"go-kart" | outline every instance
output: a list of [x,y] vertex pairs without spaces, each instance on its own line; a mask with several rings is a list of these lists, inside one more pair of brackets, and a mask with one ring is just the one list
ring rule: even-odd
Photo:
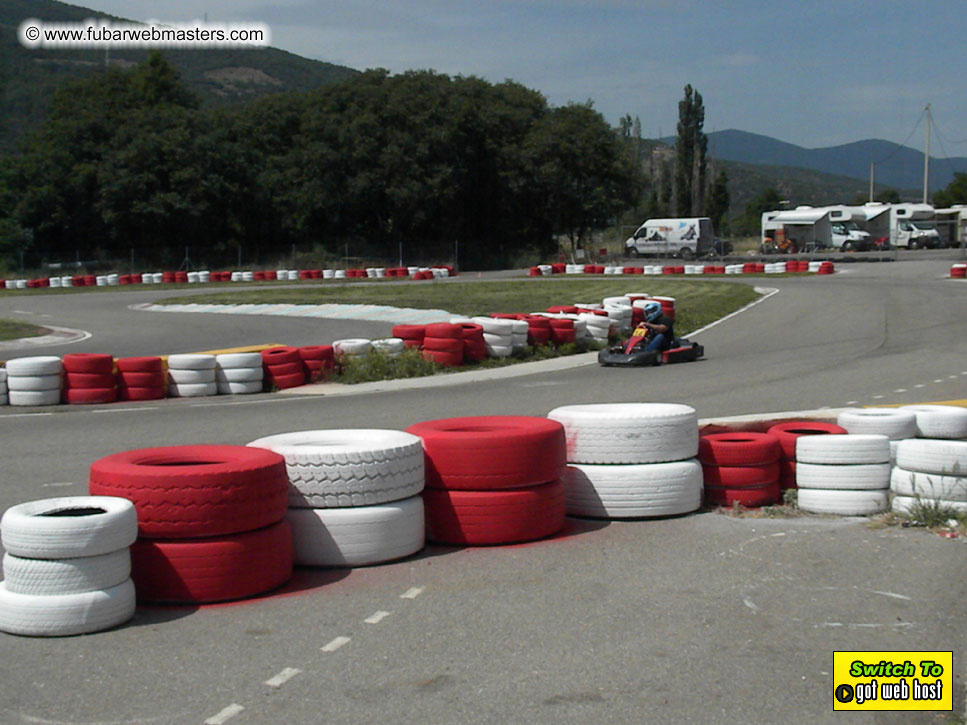
[[645,349],[653,334],[651,330],[643,329],[635,329],[627,341],[600,351],[598,355],[598,363],[603,366],[654,366],[673,363],[694,361],[704,356],[704,346],[683,338],[676,338],[673,342],[671,348],[665,351]]

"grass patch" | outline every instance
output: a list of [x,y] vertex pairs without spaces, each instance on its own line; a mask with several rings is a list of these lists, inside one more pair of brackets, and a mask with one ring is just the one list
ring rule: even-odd
[[582,302],[599,302],[605,297],[639,291],[676,298],[676,331],[680,336],[706,325],[755,300],[758,296],[748,284],[712,281],[683,281],[621,276],[608,279],[533,279],[477,282],[413,283],[385,285],[366,285],[314,286],[297,289],[280,289],[242,290],[161,300],[158,304],[247,304],[322,304],[329,303],[386,305],[424,309],[443,309],[458,315],[486,315],[493,312],[526,313],[545,309],[549,306]]
[[41,336],[49,333],[46,328],[13,320],[4,319],[0,319],[0,341],[4,341]]

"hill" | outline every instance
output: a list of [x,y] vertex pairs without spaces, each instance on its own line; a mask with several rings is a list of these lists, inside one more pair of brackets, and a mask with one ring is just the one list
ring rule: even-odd
[[[93,49],[26,50],[17,41],[17,29],[25,18],[34,18],[51,22],[76,22],[91,18],[122,19],[82,7],[51,0],[3,0],[0,4],[0,153],[12,151],[27,132],[38,125],[46,115],[47,106],[55,88],[65,81],[98,73],[105,66],[105,52]],[[204,106],[233,103],[287,90],[303,91],[345,79],[357,73],[354,69],[305,58],[273,48],[247,50],[205,48],[190,50],[164,50],[165,58],[179,69],[186,84],[201,97]],[[126,67],[144,61],[149,50],[111,50],[108,59],[111,64]]]

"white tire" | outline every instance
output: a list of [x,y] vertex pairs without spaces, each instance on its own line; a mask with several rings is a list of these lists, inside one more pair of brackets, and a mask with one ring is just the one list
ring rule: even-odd
[[0,383],[6,383],[8,374],[6,368],[4,368],[0,367]]
[[169,369],[194,370],[213,370],[216,365],[216,357],[212,354],[173,354],[168,356],[167,363]]
[[603,298],[602,303],[605,307],[612,306],[628,308],[631,309],[631,303],[628,297],[623,296],[617,297],[616,296]]
[[264,377],[264,371],[262,367],[243,367],[219,369],[215,370],[215,381],[218,383],[240,383],[261,382]]
[[510,346],[513,342],[513,334],[512,332],[505,334],[499,334],[484,332],[483,334],[484,340],[488,345],[499,346]]
[[425,542],[425,526],[423,500],[419,495],[393,503],[355,508],[306,509],[293,508],[289,510],[286,517],[292,529],[295,565],[307,566],[351,567],[380,563],[406,557],[422,549]]
[[952,476],[967,476],[967,441],[936,440],[930,439],[911,439],[900,441],[896,451],[896,465],[903,469]]
[[915,413],[918,437],[940,439],[960,439],[967,438],[967,408],[942,405],[907,405],[898,409]]
[[562,406],[551,411],[547,417],[564,425],[567,441],[567,458],[570,463],[624,464],[655,463],[671,461],[680,461],[696,457],[698,452],[698,421],[696,411],[688,405],[656,403],[628,403],[624,404],[598,404]]
[[801,510],[814,513],[822,513],[844,515],[869,515],[878,513],[888,510],[889,499],[887,490],[864,490],[866,491],[820,489],[800,489],[797,493],[797,505]]
[[496,345],[486,344],[486,348],[489,356],[496,358],[508,357],[512,355],[513,351],[513,345]]
[[216,373],[215,369],[191,369],[169,368],[168,373],[169,382],[175,384],[196,384],[211,383],[216,381]]
[[891,468],[890,463],[844,465],[828,464],[796,463],[796,484],[800,488],[847,490],[884,490],[889,488]]
[[247,446],[270,449],[284,457],[290,481],[289,505],[293,507],[329,508],[340,507],[370,506],[412,497],[422,491],[424,484],[424,451],[419,437],[401,431],[374,429],[337,429],[294,432],[265,437],[252,442]]
[[344,339],[333,341],[332,346],[336,355],[363,355],[372,349],[372,344],[370,339]]
[[804,463],[827,464],[863,464],[886,463],[890,462],[890,439],[881,434],[845,434],[841,435],[823,435],[801,436],[796,439],[796,461]]
[[6,362],[6,369],[9,376],[35,376],[58,375],[62,372],[62,363],[60,357],[50,356],[36,356],[11,359]]
[[13,375],[9,377],[7,383],[8,391],[39,391],[58,390],[61,388],[62,378],[60,374],[48,375],[26,376]]
[[372,348],[378,350],[390,355],[398,355],[404,352],[406,348],[405,342],[400,338],[385,338],[381,339],[371,340]]
[[40,559],[61,559],[94,556],[113,552],[131,545],[137,537],[137,519],[133,503],[125,498],[102,496],[73,496],[31,501],[8,508],[0,520],[0,542],[6,552],[20,557]]
[[216,383],[218,394],[223,395],[255,394],[263,392],[263,382],[259,380],[257,381],[249,381],[237,382],[233,381]]
[[946,476],[907,470],[900,467],[894,467],[891,472],[890,489],[896,496],[914,496],[951,501],[967,502],[967,477]]
[[471,320],[474,324],[480,325],[487,334],[510,336],[513,331],[512,321],[498,318],[480,317],[472,317]]
[[910,514],[918,504],[930,508],[934,507],[941,508],[947,508],[954,514],[967,512],[967,502],[963,501],[955,501],[922,497],[893,495],[891,505],[891,510],[897,513]]
[[88,592],[52,596],[20,594],[7,591],[6,582],[0,582],[0,630],[14,634],[32,636],[64,636],[98,632],[126,622],[134,615],[136,605],[134,584],[128,579],[114,587]]
[[169,383],[168,388],[168,397],[202,397],[218,395],[217,382],[210,382],[208,383]]
[[694,511],[700,507],[703,487],[703,474],[701,465],[695,458],[686,461],[632,465],[598,465],[570,464],[563,477],[566,493],[567,514],[614,519],[674,515]]
[[122,583],[130,577],[131,567],[130,550],[126,547],[117,551],[96,556],[51,560],[25,558],[6,553],[3,558],[4,581],[8,591],[19,594],[50,595],[72,594],[106,589]]
[[837,424],[844,428],[851,434],[882,434],[894,440],[898,440],[915,437],[917,433],[916,415],[912,411],[906,410],[882,408],[874,408],[866,409],[855,408],[842,411],[837,418]]
[[237,369],[262,368],[262,355],[258,352],[248,352],[246,353],[224,353],[216,355],[216,367],[222,369]]
[[16,406],[43,406],[60,404],[61,394],[60,390],[45,390],[43,391],[9,391],[8,398],[9,405]]

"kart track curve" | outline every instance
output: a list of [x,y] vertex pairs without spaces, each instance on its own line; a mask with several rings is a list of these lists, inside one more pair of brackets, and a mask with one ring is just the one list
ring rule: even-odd
[[[89,636],[39,639],[0,634],[6,676],[0,679],[0,721],[41,723],[488,722],[833,722],[833,651],[954,651],[954,717],[964,717],[967,588],[964,542],[913,529],[872,528],[862,519],[805,516],[785,519],[741,518],[709,512],[661,520],[605,521],[570,519],[564,534],[535,544],[490,548],[428,547],[420,554],[392,564],[348,570],[301,569],[281,593],[233,605],[202,607],[144,607],[122,628]],[[967,283],[948,279],[949,260],[839,265],[836,275],[722,280],[776,288],[779,293],[694,337],[706,347],[706,358],[686,365],[623,369],[585,365],[480,380],[456,375],[440,387],[383,386],[379,391],[336,396],[279,394],[56,408],[0,408],[0,511],[27,500],[87,493],[87,468],[99,457],[140,447],[201,443],[240,444],[271,434],[319,428],[404,428],[416,422],[463,415],[539,415],[567,403],[668,402],[691,404],[702,419],[862,405],[956,400],[967,397]],[[139,311],[130,305],[160,299],[165,293],[150,291],[0,297],[0,317],[90,332],[88,340],[42,348],[5,346],[0,357],[104,351],[118,356],[187,352],[262,343],[324,344],[341,337],[386,337],[391,323]],[[934,714],[854,713],[854,722],[937,722]],[[629,290],[649,287],[649,279],[633,278]],[[462,277],[433,284],[462,284]]]

